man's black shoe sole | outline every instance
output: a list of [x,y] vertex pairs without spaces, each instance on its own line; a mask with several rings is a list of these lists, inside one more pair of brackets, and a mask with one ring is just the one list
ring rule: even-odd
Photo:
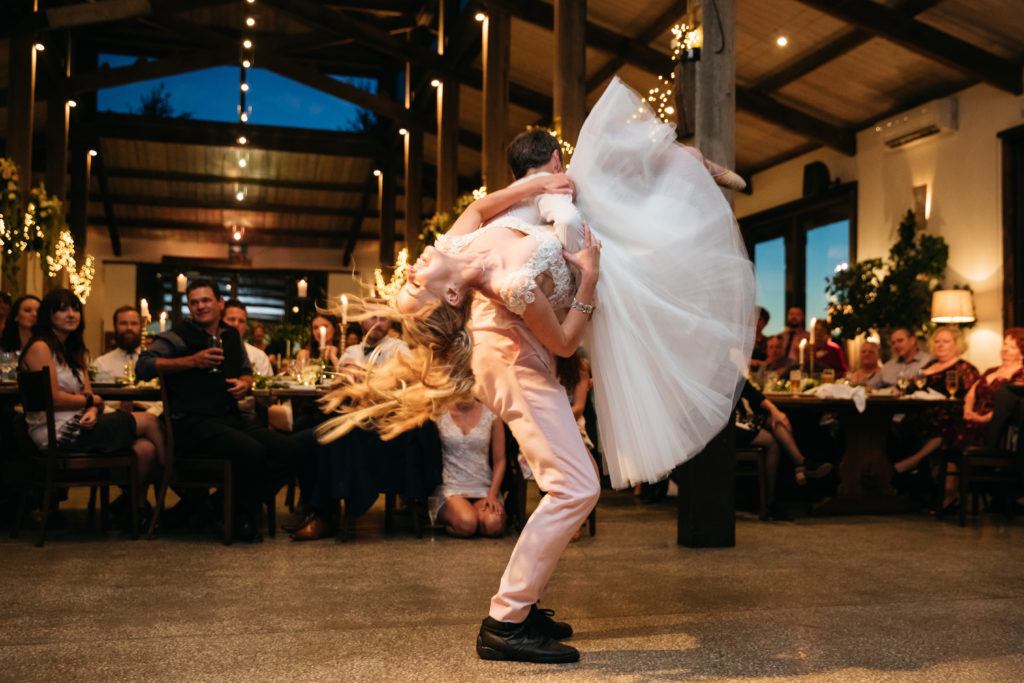
[[575,651],[560,655],[550,655],[548,656],[536,655],[528,657],[509,654],[483,644],[480,636],[478,635],[476,647],[477,653],[481,659],[499,661],[519,661],[535,663],[571,663],[578,662],[580,657],[579,652]]

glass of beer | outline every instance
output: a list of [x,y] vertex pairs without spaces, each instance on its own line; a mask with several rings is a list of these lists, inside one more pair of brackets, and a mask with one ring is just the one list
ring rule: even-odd
[[955,370],[948,370],[945,374],[945,386],[950,398],[954,398],[959,386],[959,381],[958,372]]

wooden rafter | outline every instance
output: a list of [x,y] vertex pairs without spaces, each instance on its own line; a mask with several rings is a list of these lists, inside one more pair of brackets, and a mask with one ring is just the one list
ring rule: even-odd
[[211,185],[230,185],[237,184],[261,187],[341,193],[352,193],[361,192],[363,183],[341,182],[327,182],[308,180],[291,180],[270,178],[236,177],[213,174],[165,171],[134,168],[113,167],[106,169],[108,178],[130,178],[134,180],[148,180],[166,182],[178,182]]
[[[192,197],[112,194],[107,197],[112,205],[147,206],[171,208],[190,208],[211,210],[265,213],[278,213],[290,215],[341,216],[354,217],[361,213],[366,217],[373,218],[379,214],[376,209],[359,210],[334,206],[319,207],[306,204],[282,204],[247,200],[240,203],[229,197],[221,199],[203,199]],[[106,201],[101,194],[92,194],[89,201]],[[403,217],[399,212],[398,217]]]
[[376,153],[376,145],[364,135],[334,131],[327,131],[248,124],[243,126],[229,123],[207,122],[184,119],[150,118],[128,114],[99,113],[93,123],[96,137],[139,140],[170,143],[237,147],[237,137],[243,133],[248,138],[250,148],[349,157],[368,157]]
[[[340,224],[323,230],[278,228],[247,227],[245,242],[249,243],[282,245],[293,244],[298,240],[315,240],[330,244],[336,248],[341,248],[344,243],[344,226]],[[120,220],[120,227],[125,230],[179,230],[221,234],[227,239],[228,227],[219,223],[193,222],[154,218],[125,218]],[[88,217],[89,225],[106,225],[106,217],[101,214]],[[359,235],[359,239],[376,240],[378,235],[373,232],[364,232]]]
[[121,255],[121,243],[116,216],[114,211],[112,197],[109,191],[109,184],[105,164],[101,154],[92,159],[92,169],[96,174],[100,191],[100,197],[102,202],[113,253],[116,257]]
[[[644,44],[649,44],[678,22],[687,11],[687,0],[675,0],[670,7],[653,21],[638,34],[635,40]],[[586,88],[588,93],[598,87],[619,70],[627,62],[626,58],[620,55],[616,55],[605,65],[587,79]]]
[[70,91],[76,94],[166,77],[187,72],[234,63],[237,55],[226,49],[218,50],[201,50],[151,62],[143,60],[131,65],[117,68],[102,68],[94,71],[77,74],[70,79]]
[[835,126],[780,102],[759,91],[736,86],[736,103],[737,107],[771,122],[785,127],[850,156],[856,154],[856,138],[853,130]]
[[803,4],[883,38],[951,68],[971,74],[980,80],[1013,94],[1021,94],[1024,90],[1021,66],[916,20],[902,12],[868,0],[798,0]]

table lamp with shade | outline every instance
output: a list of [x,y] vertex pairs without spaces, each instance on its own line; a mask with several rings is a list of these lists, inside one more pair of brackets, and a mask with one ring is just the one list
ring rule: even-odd
[[954,289],[952,290],[935,290],[932,295],[931,318],[933,322],[945,324],[954,323],[967,323],[975,321],[973,306],[972,294],[970,290],[962,289]]

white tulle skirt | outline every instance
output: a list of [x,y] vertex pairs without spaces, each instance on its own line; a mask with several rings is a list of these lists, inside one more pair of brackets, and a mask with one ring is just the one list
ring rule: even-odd
[[584,345],[591,361],[601,446],[614,487],[661,480],[676,466],[698,453],[728,422],[747,370],[754,338],[755,276],[730,206],[702,164],[677,144],[674,126],[662,123],[639,96],[615,77],[585,121],[568,172],[576,184],[579,210],[603,244],[596,307]]

